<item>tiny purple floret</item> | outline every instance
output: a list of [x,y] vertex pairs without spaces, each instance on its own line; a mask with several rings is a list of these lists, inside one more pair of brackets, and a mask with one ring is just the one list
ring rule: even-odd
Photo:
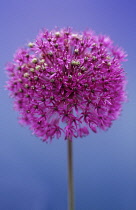
[[26,48],[22,48],[17,51],[14,57],[14,61],[8,64],[6,68],[9,76],[7,87],[10,91],[10,95],[14,100],[14,108],[19,111],[20,124],[29,126],[35,135],[39,137],[44,141],[52,140],[54,137],[59,138],[63,135],[65,139],[71,140],[78,137],[83,137],[89,134],[89,129],[96,133],[100,129],[105,130],[110,127],[113,121],[118,118],[122,109],[123,102],[126,101],[126,90],[125,92],[126,80],[125,73],[121,65],[122,61],[125,61],[126,54],[122,49],[115,46],[109,37],[101,35],[96,35],[91,31],[85,31],[81,33],[74,33],[71,28],[65,28],[60,30],[55,30],[49,31],[45,29],[38,36],[34,42],[30,42]]

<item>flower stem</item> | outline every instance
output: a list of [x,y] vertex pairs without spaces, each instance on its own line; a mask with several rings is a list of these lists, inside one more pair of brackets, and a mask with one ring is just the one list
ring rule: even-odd
[[74,193],[73,178],[73,163],[72,148],[72,141],[70,140],[68,140],[68,207],[69,205],[68,209],[70,210],[74,210]]

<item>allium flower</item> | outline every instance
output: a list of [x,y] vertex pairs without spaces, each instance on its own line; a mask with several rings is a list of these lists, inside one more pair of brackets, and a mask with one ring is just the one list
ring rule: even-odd
[[86,31],[82,33],[73,33],[71,28],[66,28],[59,31],[55,30],[51,31],[46,30],[46,29],[41,32],[34,42],[30,42],[27,48],[19,49],[15,54],[13,63],[8,64],[6,69],[7,69],[9,75],[9,79],[7,87],[10,91],[11,95],[14,99],[14,108],[20,112],[20,122],[24,125],[28,125],[33,131],[33,133],[42,138],[43,142],[54,137],[58,138],[63,134],[66,139],[71,139],[88,135],[90,130],[97,132],[98,128],[105,130],[112,125],[113,120],[117,119],[120,114],[122,108],[122,104],[126,99],[125,87],[126,81],[124,71],[120,63],[125,60],[126,55],[122,49],[115,47],[109,37],[100,35],[96,35],[91,31]]

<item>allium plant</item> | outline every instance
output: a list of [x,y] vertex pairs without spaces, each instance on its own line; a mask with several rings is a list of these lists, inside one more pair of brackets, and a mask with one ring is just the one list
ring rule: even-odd
[[71,139],[88,135],[90,130],[97,132],[98,128],[105,130],[110,127],[113,121],[118,118],[122,107],[122,102],[126,99],[125,90],[125,75],[121,63],[126,56],[123,50],[114,46],[108,36],[96,35],[91,31],[86,31],[82,33],[73,33],[71,29],[63,29],[59,31],[51,31],[45,30],[41,32],[34,42],[28,44],[28,48],[22,48],[17,51],[14,57],[14,61],[6,66],[9,74],[8,89],[9,89],[14,100],[14,108],[20,112],[20,122],[24,125],[28,125],[39,138],[40,136],[44,142],[55,137],[60,138],[63,134],[66,139]]
[[125,85],[126,84],[125,73],[121,64],[125,59],[126,55],[122,49],[115,46],[109,37],[101,35],[96,35],[91,31],[85,31],[81,33],[74,33],[71,28],[65,28],[65,29],[49,31],[45,29],[46,30],[41,31],[35,41],[28,43],[28,47],[22,48],[17,51],[14,57],[14,61],[8,64],[6,69],[7,69],[9,75],[9,79],[7,87],[10,91],[11,95],[14,99],[14,108],[19,111],[20,117],[20,122],[24,125],[28,125],[35,135],[39,137],[44,141],[52,140],[54,137],[59,139],[62,135],[67,140],[88,135],[90,130],[96,133],[99,129],[105,130],[110,127],[112,123],[120,114],[122,107],[122,103],[126,100]]

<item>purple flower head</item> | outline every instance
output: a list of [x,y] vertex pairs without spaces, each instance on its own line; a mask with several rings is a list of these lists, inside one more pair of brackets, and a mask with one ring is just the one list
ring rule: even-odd
[[91,31],[86,31],[82,33],[73,33],[71,28],[66,28],[59,31],[55,30],[51,31],[45,30],[41,32],[34,42],[30,42],[26,48],[19,49],[14,56],[14,61],[6,66],[9,75],[9,79],[7,87],[10,91],[11,95],[14,99],[14,108],[20,112],[20,122],[24,125],[28,125],[30,129],[32,129],[34,134],[46,141],[55,137],[60,138],[62,134],[66,139],[72,140],[73,137],[83,137],[89,134],[89,129],[96,133],[99,128],[105,130],[111,126],[113,120],[117,119],[120,114],[122,108],[122,104],[126,99],[125,86],[126,84],[125,73],[120,63],[125,60],[126,55],[122,49],[115,47],[109,37],[100,35],[96,35]]

